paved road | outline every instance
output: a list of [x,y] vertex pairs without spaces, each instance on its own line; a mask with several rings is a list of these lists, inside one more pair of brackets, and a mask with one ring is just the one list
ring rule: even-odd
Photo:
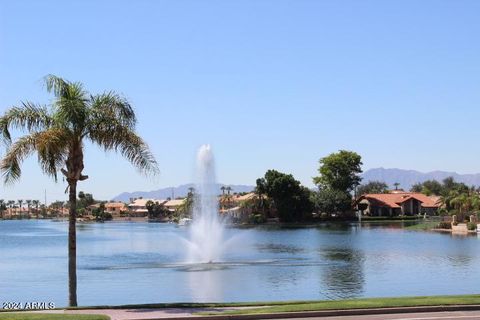
[[[332,320],[418,320],[445,320],[464,319],[468,320],[475,319],[480,319],[480,311],[457,311],[453,312],[442,312],[420,313],[407,313],[395,314],[373,315],[347,316],[321,317],[295,318],[298,320],[313,320],[317,319]],[[130,320],[145,319],[178,318],[182,317],[189,318],[193,318],[191,313],[199,310],[191,309],[187,311],[184,309],[108,309],[106,310],[70,310],[65,313],[99,314],[106,314],[110,316],[112,320]]]
[[444,320],[467,319],[465,320],[480,319],[480,311],[456,311],[454,312],[445,312],[423,313],[405,313],[399,314],[377,315],[346,316],[336,317],[308,318],[299,318],[295,320],[312,320],[316,319],[329,320],[392,320]]

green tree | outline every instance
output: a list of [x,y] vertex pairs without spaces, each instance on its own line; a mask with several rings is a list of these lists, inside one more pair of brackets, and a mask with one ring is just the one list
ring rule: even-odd
[[[76,243],[77,183],[89,177],[83,174],[84,164],[84,146],[86,141],[95,144],[106,150],[118,151],[137,168],[144,172],[157,172],[157,164],[146,143],[135,133],[136,117],[133,109],[127,100],[114,92],[109,92],[93,95],[86,91],[81,83],[68,81],[53,75],[47,75],[44,80],[47,91],[55,96],[52,103],[49,107],[23,101],[20,106],[11,107],[0,119],[0,133],[7,146],[7,151],[0,165],[6,184],[18,180],[21,174],[21,164],[25,158],[36,152],[42,171],[56,180],[59,171],[63,173],[68,184],[69,204],[68,257],[69,289],[69,306],[77,306]],[[26,135],[12,143],[10,129],[26,131]]]
[[177,209],[175,213],[176,215],[175,219],[179,219],[183,217],[191,216],[191,212],[194,204],[195,194],[195,188],[193,187],[189,187],[188,190],[187,196],[185,200]]
[[415,185],[414,183],[410,189],[411,192],[421,193],[423,189],[423,183],[415,183]]
[[85,193],[82,191],[81,190],[78,194],[77,206],[77,210],[80,209],[85,209],[89,206],[95,204],[96,202],[92,194],[90,193]]
[[24,200],[20,199],[18,201],[17,199],[19,211],[19,212],[21,216],[22,211],[23,201]]
[[286,174],[273,170],[268,170],[263,178],[257,180],[257,190],[264,190],[266,195],[270,198],[274,206],[277,210],[279,219],[284,222],[291,222],[300,221],[306,218],[308,213],[310,215],[312,208],[312,204],[310,200],[310,190],[302,186],[299,181],[295,180],[291,174]]
[[388,186],[385,182],[379,181],[371,181],[367,183],[362,185],[360,185],[357,189],[357,196],[360,196],[364,194],[374,194],[387,193],[388,191]]
[[316,209],[321,213],[336,214],[342,214],[352,209],[352,196],[347,192],[339,190],[329,188],[325,188],[319,190],[313,197],[314,204]]
[[93,217],[94,216],[96,221],[104,222],[105,221],[110,220],[113,218],[111,214],[105,211],[105,203],[103,202],[101,202],[98,207],[99,208],[95,208],[92,212]]
[[327,188],[347,192],[351,192],[360,184],[361,178],[360,174],[362,173],[361,166],[362,164],[360,155],[352,151],[340,150],[339,152],[330,154],[329,156],[320,159],[319,176],[313,178],[314,183],[321,189],[325,189]]
[[38,200],[32,200],[32,204],[35,208],[36,216],[37,220],[39,217],[39,209],[40,201]]
[[421,183],[419,183],[412,186],[411,191],[414,192],[419,192],[430,196],[431,195],[441,195],[443,191],[443,185],[439,182],[435,180],[428,180]]
[[4,199],[0,199],[0,218],[3,219],[4,217],[4,212],[6,209],[6,205]]
[[162,204],[157,201],[148,200],[146,203],[146,207],[148,211],[148,217],[151,218],[156,218],[167,215],[168,211],[163,204]]
[[28,213],[30,216],[30,212],[32,201],[33,200],[28,199],[26,201]]

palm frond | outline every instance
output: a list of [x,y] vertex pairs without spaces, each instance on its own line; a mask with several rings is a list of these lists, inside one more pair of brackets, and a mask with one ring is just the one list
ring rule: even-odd
[[159,172],[157,163],[147,144],[131,129],[116,122],[116,125],[91,127],[89,132],[88,137],[92,142],[97,144],[104,148],[105,151],[114,151],[119,152],[135,167],[141,172],[145,174],[149,173],[156,174]]
[[56,97],[60,97],[64,96],[68,89],[71,83],[68,81],[63,79],[63,78],[50,74],[46,76],[45,76],[43,80],[47,90],[49,93],[53,92]]
[[137,120],[133,108],[126,98],[112,91],[101,94],[91,96],[91,114],[92,112],[91,120],[98,122],[110,122],[113,118],[120,122],[124,126],[126,126],[132,129],[135,127]]
[[21,170],[20,165],[26,157],[32,154],[35,150],[35,138],[34,134],[25,136],[19,139],[11,146],[0,164],[0,169],[3,175],[5,184],[12,183],[20,178],[21,174]]
[[4,115],[0,119],[0,125],[1,139],[6,143],[11,143],[11,138],[10,129],[25,130],[29,132],[43,130],[51,126],[53,119],[47,107],[35,104],[27,101],[28,102],[21,102],[21,106],[15,107],[15,106],[6,111]]
[[74,83],[68,82],[65,88],[62,88],[63,91],[53,104],[54,110],[55,123],[59,126],[64,127],[76,132],[82,132],[88,117],[89,110],[88,105],[88,96],[81,83]]
[[5,184],[13,183],[19,179],[21,175],[21,163],[30,155],[37,151],[40,164],[44,172],[56,179],[56,174],[59,167],[63,164],[65,160],[68,142],[68,137],[63,130],[56,128],[52,128],[41,132],[35,132],[20,138],[8,148],[7,152],[0,164],[0,170],[4,178]]
[[62,128],[54,128],[37,134],[37,143],[36,148],[38,155],[38,160],[43,172],[49,176],[53,177],[56,182],[57,180],[57,173],[65,164],[68,154],[68,149],[71,138],[71,132]]

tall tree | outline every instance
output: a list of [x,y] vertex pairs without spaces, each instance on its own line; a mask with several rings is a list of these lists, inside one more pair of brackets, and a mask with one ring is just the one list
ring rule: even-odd
[[4,199],[0,199],[0,218],[3,219],[4,217],[4,211],[6,208],[5,202]]
[[320,159],[319,176],[313,178],[314,183],[319,186],[320,189],[327,188],[333,189],[346,192],[350,192],[354,190],[354,188],[360,184],[361,178],[360,174],[362,173],[361,164],[362,166],[361,156],[352,151],[340,150],[339,152],[330,154],[329,156]]
[[21,216],[22,213],[22,209],[23,201],[24,200],[20,199],[18,200],[17,200],[19,207],[19,212]]
[[30,214],[31,204],[32,204],[32,200],[28,199],[27,198],[26,202],[28,210],[28,214]]
[[412,186],[412,187],[411,191],[418,192],[420,192],[427,195],[441,195],[443,190],[443,185],[439,182],[435,180],[426,180],[428,181],[424,181],[421,185],[420,191],[417,191],[418,189],[417,185]]
[[32,204],[35,208],[36,216],[37,220],[39,217],[39,207],[40,201],[38,200],[32,200]]
[[[117,93],[111,91],[93,95],[86,91],[81,83],[68,81],[52,74],[43,78],[47,91],[55,96],[50,106],[44,106],[27,101],[6,111],[0,119],[0,131],[1,137],[7,145],[7,151],[1,162],[0,167],[6,183],[12,183],[21,177],[21,164],[24,159],[36,152],[40,166],[43,172],[56,180],[59,170],[64,175],[68,184],[69,202],[68,261],[69,284],[69,306],[77,306],[76,245],[76,225],[77,183],[89,177],[83,174],[84,164],[84,146],[86,141],[98,145],[106,151],[111,150],[119,152],[143,173],[157,173],[157,164],[147,145],[135,132],[136,118],[134,111],[129,102]],[[26,135],[13,142],[10,133],[11,129],[24,131]]]
[[304,219],[307,214],[311,213],[312,205],[310,198],[310,190],[302,186],[299,181],[295,180],[291,174],[286,174],[273,170],[268,170],[263,178],[257,180],[257,186],[256,190],[264,190],[266,195],[271,199],[281,221],[288,222],[300,221]]
[[371,181],[367,183],[360,185],[357,189],[357,195],[360,196],[364,194],[377,194],[384,193],[388,192],[388,186],[385,182],[379,181]]
[[314,183],[319,187],[319,192],[314,196],[316,209],[328,213],[344,213],[351,209],[352,205],[352,197],[351,192],[355,190],[361,181],[362,165],[361,156],[352,151],[340,150],[339,152],[331,154],[321,159],[320,158],[319,176],[313,178]]

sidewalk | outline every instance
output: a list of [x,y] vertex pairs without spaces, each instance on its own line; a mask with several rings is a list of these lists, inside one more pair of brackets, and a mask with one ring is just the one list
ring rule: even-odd
[[[192,314],[199,312],[210,312],[215,311],[219,312],[233,310],[237,310],[245,307],[213,308],[176,308],[154,309],[96,309],[74,310],[65,310],[64,313],[87,314],[104,314],[110,316],[111,320],[171,319],[184,320],[187,318],[201,318],[207,320],[229,320],[240,319],[244,320],[263,319],[311,318],[357,316],[366,315],[392,315],[396,314],[403,315],[403,319],[412,318],[415,314],[428,313],[457,312],[468,311],[480,311],[480,305],[452,305],[450,306],[433,306],[411,307],[380,308],[362,309],[327,310],[319,311],[297,312],[266,314],[226,315],[202,316]],[[472,316],[466,316],[469,318],[480,319],[480,313],[476,313]],[[247,307],[248,308],[258,308],[256,307]],[[404,315],[409,313],[409,316]]]

